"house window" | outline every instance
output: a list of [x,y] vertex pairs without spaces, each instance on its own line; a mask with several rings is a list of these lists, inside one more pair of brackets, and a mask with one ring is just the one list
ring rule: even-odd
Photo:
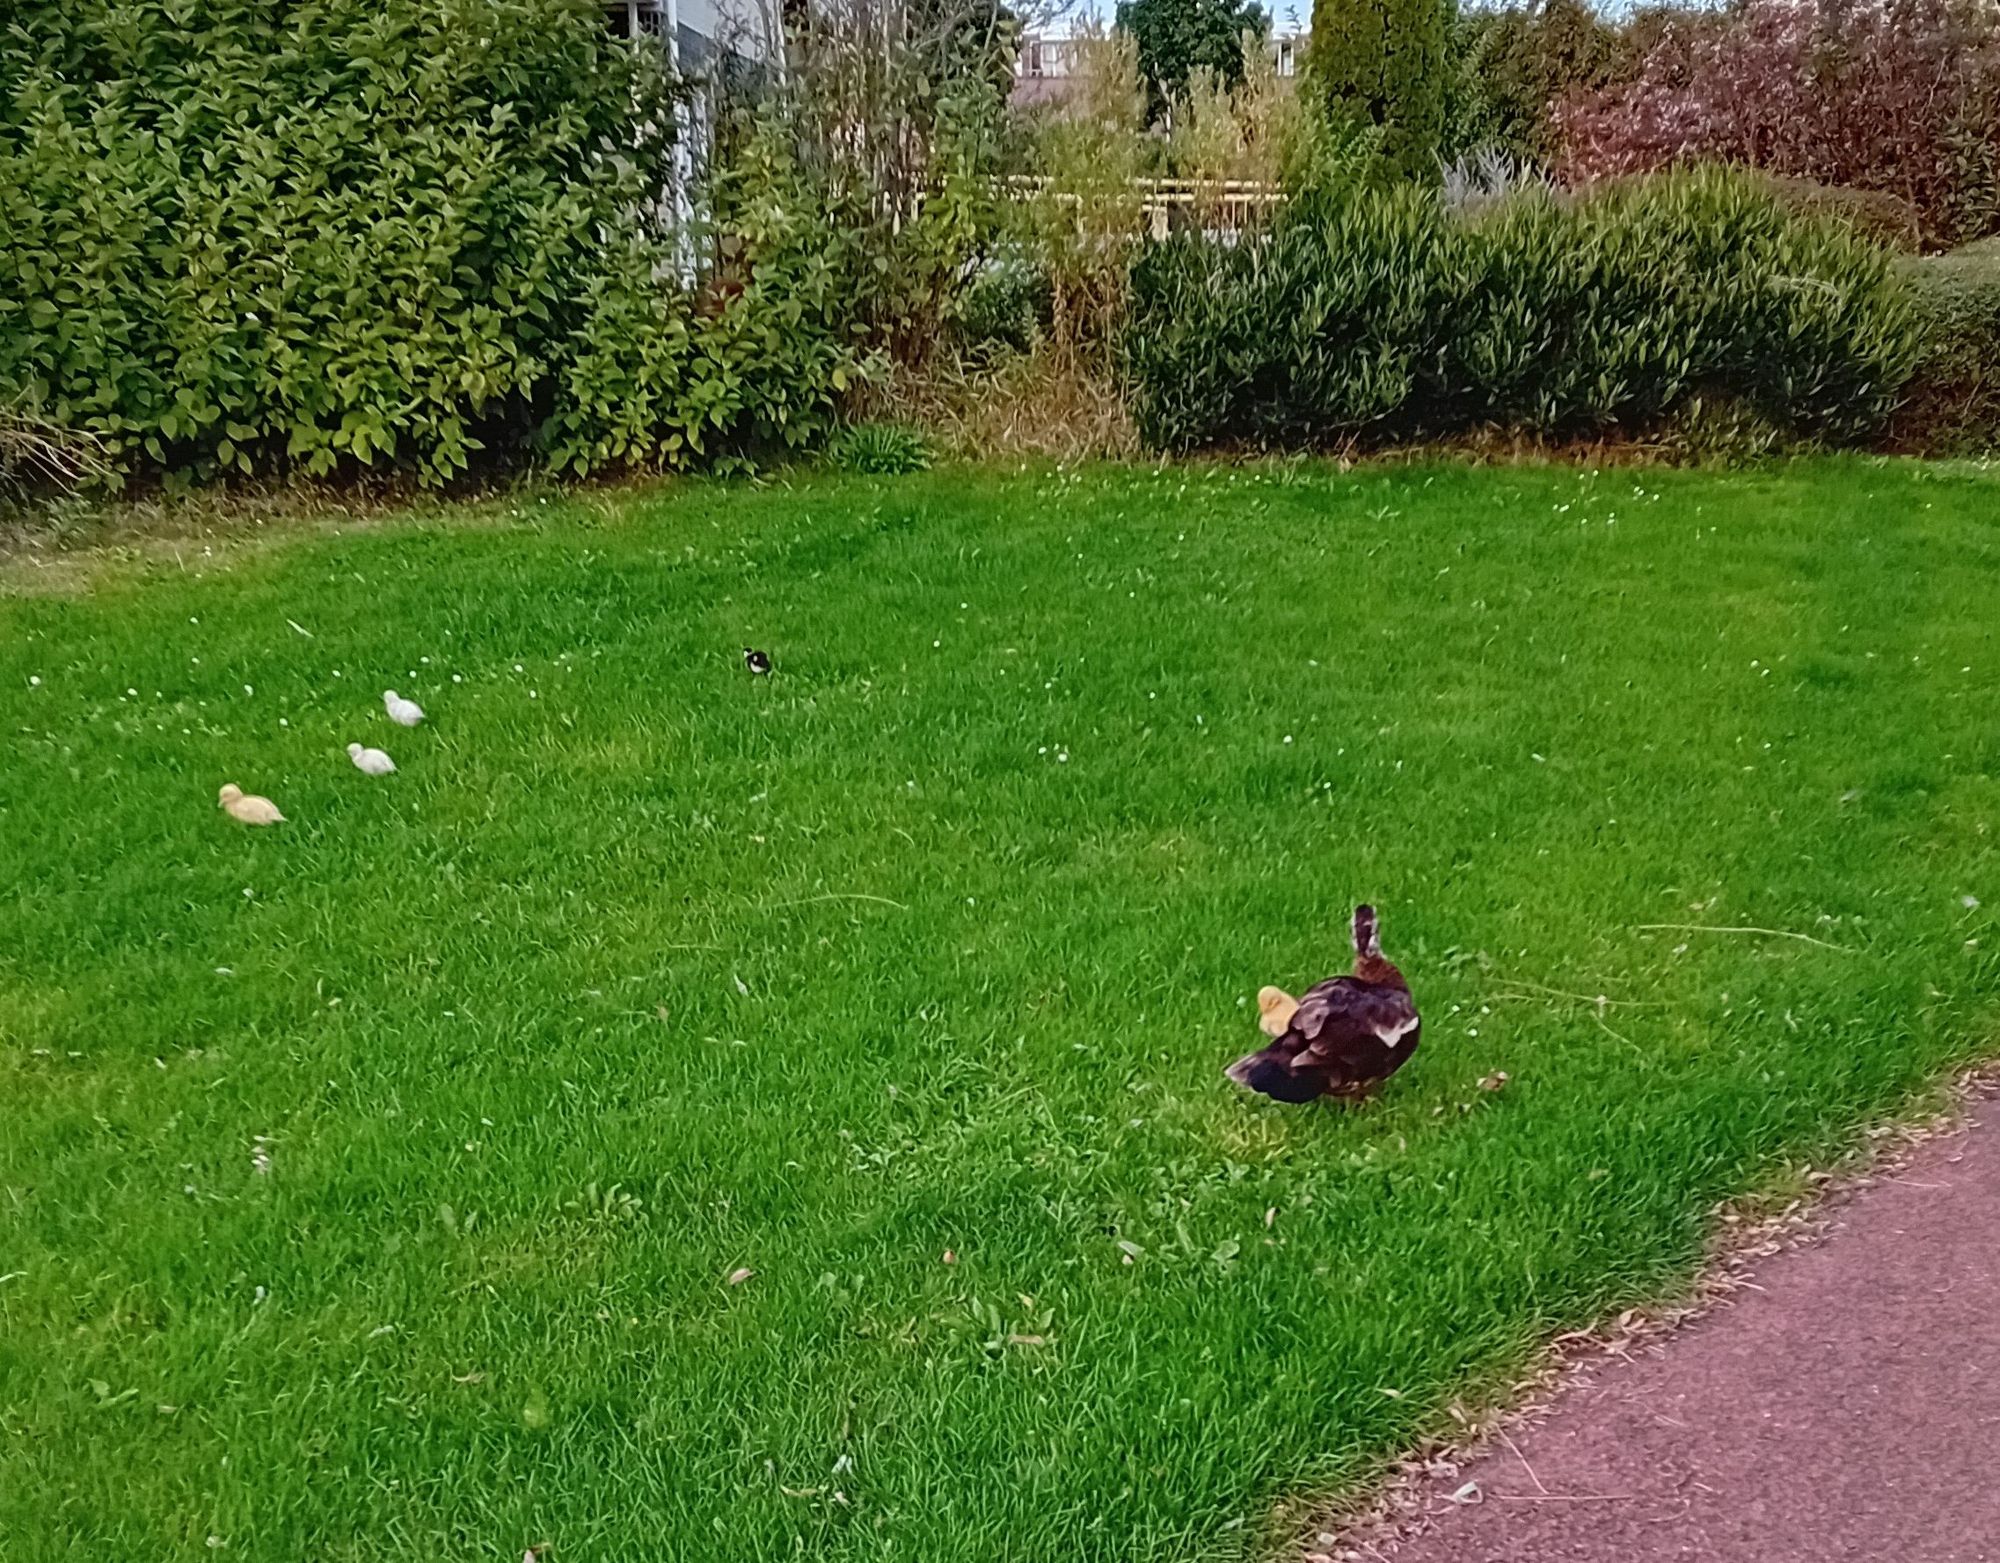
[[660,0],[612,0],[606,6],[607,23],[613,36],[623,39],[664,36],[665,26],[664,7]]
[[1043,46],[1040,40],[1031,40],[1028,45],[1027,76],[1039,78],[1044,74]]

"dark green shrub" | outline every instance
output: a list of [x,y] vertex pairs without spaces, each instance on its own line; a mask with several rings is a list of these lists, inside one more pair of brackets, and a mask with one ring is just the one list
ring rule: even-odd
[[1747,178],[1695,171],[1612,186],[1575,201],[1531,189],[1472,218],[1456,217],[1427,189],[1358,189],[1293,204],[1262,243],[1230,247],[1188,238],[1158,246],[1137,266],[1126,350],[1136,424],[1147,443],[1171,451],[1220,442],[1304,447],[1335,440],[1437,437],[1495,425],[1554,435],[1649,427],[1696,396],[1731,398],[1793,435],[1841,440],[1864,437],[1887,419],[1917,354],[1910,308],[1884,254],[1837,223],[1792,217]]
[[1893,442],[1900,448],[1941,456],[2000,450],[2000,240],[1985,240],[1944,255],[1903,262],[1923,334],[1924,351],[1892,430]]
[[658,223],[674,94],[657,54],[612,41],[596,0],[216,0],[125,0],[115,5],[16,0],[0,45],[0,399],[100,439],[117,464],[201,476],[233,470],[330,471],[395,462],[433,481],[465,468],[478,453],[540,452],[569,468],[613,460],[685,462],[714,449],[796,439],[824,420],[831,379],[852,361],[827,324],[810,214],[753,259],[754,283],[713,316],[700,316],[671,283],[674,249]]
[[960,345],[970,353],[990,355],[996,352],[1025,352],[1050,323],[1051,291],[1047,273],[1023,259],[1011,258],[988,264],[967,288],[957,328]]
[[1383,155],[1405,175],[1426,178],[1434,173],[1445,123],[1447,91],[1446,45],[1453,8],[1450,0],[1315,0],[1307,64],[1310,79],[1335,122],[1383,127]]

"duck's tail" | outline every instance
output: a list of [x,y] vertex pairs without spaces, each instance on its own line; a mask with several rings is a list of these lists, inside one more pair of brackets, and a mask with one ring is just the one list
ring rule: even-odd
[[1380,950],[1377,913],[1371,904],[1359,904],[1354,909],[1352,925],[1353,939],[1356,955],[1360,958],[1380,957]]
[[1316,1076],[1308,1078],[1293,1072],[1284,1060],[1274,1055],[1273,1049],[1266,1049],[1239,1059],[1225,1070],[1226,1076],[1237,1085],[1281,1102],[1300,1104],[1315,1100],[1324,1091],[1324,1081]]

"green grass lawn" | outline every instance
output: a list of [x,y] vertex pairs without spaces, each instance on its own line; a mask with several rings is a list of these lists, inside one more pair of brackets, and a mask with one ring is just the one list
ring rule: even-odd
[[[107,566],[87,588],[0,597],[0,1520],[7,1559],[441,1560],[851,1560],[1169,1563],[1255,1554],[1284,1498],[1336,1491],[1519,1367],[1539,1337],[1672,1287],[1691,1271],[1716,1199],[1772,1184],[1992,1043],[2000,1000],[2000,479],[1912,466],[1829,463],[1748,476],[1526,470],[1085,472],[680,490],[532,504]],[[1344,969],[1348,909],[1369,897],[1427,1015],[1422,1052],[1364,1111],[1275,1109],[1237,1095],[1219,1070],[1256,1041],[1254,991]],[[222,782],[273,796],[291,823],[258,833],[217,812]],[[386,746],[401,773],[371,782],[342,753],[352,739]],[[385,722],[390,685],[431,711],[415,733]],[[774,654],[768,683],[743,672],[746,641]],[[1649,926],[1787,929],[1803,939]]]

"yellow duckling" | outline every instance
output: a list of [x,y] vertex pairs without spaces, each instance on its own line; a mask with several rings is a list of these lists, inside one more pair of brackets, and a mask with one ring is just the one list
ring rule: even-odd
[[232,818],[247,825],[263,826],[284,822],[285,818],[274,803],[262,796],[246,794],[234,783],[224,785],[219,792],[220,807]]

